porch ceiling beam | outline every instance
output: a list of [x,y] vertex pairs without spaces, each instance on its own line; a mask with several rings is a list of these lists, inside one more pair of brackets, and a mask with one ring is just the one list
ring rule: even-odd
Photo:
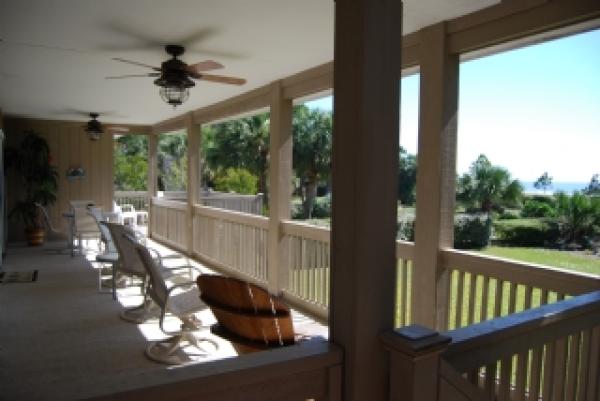
[[187,118],[187,114],[184,114],[177,116],[154,125],[152,129],[153,134],[158,135],[167,133],[179,130],[184,130],[186,127]]
[[269,84],[245,93],[204,108],[199,109],[193,112],[193,118],[196,123],[204,124],[209,123],[230,117],[254,111],[259,109],[266,108],[270,105],[271,93],[271,84]]
[[449,37],[448,48],[451,53],[460,54],[520,39],[529,36],[587,21],[600,18],[600,2],[593,0],[506,0],[496,6],[491,7],[472,14],[457,18],[448,22],[448,31]]
[[331,89],[333,85],[333,62],[329,62],[319,66],[309,69],[283,79],[282,81],[283,93],[283,97],[286,99],[291,99],[298,98]]

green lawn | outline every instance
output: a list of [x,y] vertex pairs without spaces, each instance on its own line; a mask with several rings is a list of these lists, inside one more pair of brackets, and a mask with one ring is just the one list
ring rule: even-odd
[[588,254],[578,253],[540,248],[510,247],[489,246],[480,252],[484,254],[511,259],[525,262],[541,264],[575,271],[600,275],[600,257],[593,256]]

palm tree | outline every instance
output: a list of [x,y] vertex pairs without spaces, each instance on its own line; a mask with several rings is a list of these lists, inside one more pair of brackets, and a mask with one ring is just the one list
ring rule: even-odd
[[331,113],[318,110],[311,110],[304,106],[299,106],[294,109],[293,122],[293,164],[296,176],[300,178],[302,189],[302,201],[304,218],[311,218],[317,191],[318,182],[328,180],[331,169],[332,131],[332,118]]
[[217,175],[222,173],[229,168],[242,168],[248,170],[258,178],[258,191],[267,194],[267,177],[269,146],[269,118],[267,113],[262,114],[223,123],[214,125],[211,130],[205,130],[207,146],[205,147],[206,159],[209,168]]
[[161,135],[158,146],[158,159],[159,169],[158,186],[159,190],[185,190],[187,181],[186,177],[187,171],[187,135],[183,133],[169,134]]
[[566,242],[572,242],[581,243],[585,236],[592,234],[600,228],[600,198],[587,196],[576,191],[571,197],[561,192],[556,195],[558,214],[563,226],[563,230]]
[[469,207],[473,207],[483,212],[488,213],[494,210],[498,210],[505,206],[513,206],[517,204],[521,197],[523,188],[518,180],[513,180],[509,172],[504,168],[492,165],[488,158],[484,155],[480,155],[477,159],[471,166],[469,172],[465,174],[458,179],[457,199]]

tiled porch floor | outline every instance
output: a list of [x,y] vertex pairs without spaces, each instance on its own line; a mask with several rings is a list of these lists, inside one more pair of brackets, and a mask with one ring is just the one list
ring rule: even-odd
[[[157,319],[138,325],[122,321],[118,315],[125,307],[140,304],[141,298],[138,291],[129,288],[119,289],[118,301],[114,301],[109,293],[99,293],[97,271],[85,258],[94,260],[93,254],[72,257],[67,253],[59,254],[52,250],[64,247],[64,243],[50,243],[37,249],[21,245],[9,246],[3,269],[7,271],[39,269],[38,282],[26,283],[0,284],[0,400],[67,400],[84,398],[119,388],[120,383],[136,376],[153,375],[159,371],[186,368],[167,366],[150,361],[143,355],[148,342],[166,337],[159,329]],[[326,336],[328,329],[296,313],[294,318],[296,331]],[[230,344],[206,331],[202,335],[210,336],[220,343],[219,351],[199,363],[236,356]],[[204,324],[212,324],[214,319],[208,310],[198,314]],[[164,254],[173,254],[172,250],[153,244]],[[210,270],[198,265],[204,272]]]

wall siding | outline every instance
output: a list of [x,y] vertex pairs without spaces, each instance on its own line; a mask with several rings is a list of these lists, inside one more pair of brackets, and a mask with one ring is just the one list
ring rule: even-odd
[[[113,188],[113,145],[112,134],[103,134],[99,141],[90,141],[84,131],[85,122],[39,120],[31,119],[5,117],[5,129],[7,137],[7,146],[18,146],[26,131],[32,130],[46,139],[50,147],[53,163],[57,168],[59,176],[59,183],[56,203],[48,209],[52,224],[63,231],[66,229],[66,220],[62,217],[62,213],[68,210],[69,200],[90,199],[107,210],[112,208]],[[9,171],[7,185],[8,211],[20,196],[21,185],[13,173]],[[23,240],[23,228],[21,223],[15,220],[9,220],[9,241]],[[82,166],[87,174],[84,178],[69,181],[66,177],[67,169],[73,166]]]

